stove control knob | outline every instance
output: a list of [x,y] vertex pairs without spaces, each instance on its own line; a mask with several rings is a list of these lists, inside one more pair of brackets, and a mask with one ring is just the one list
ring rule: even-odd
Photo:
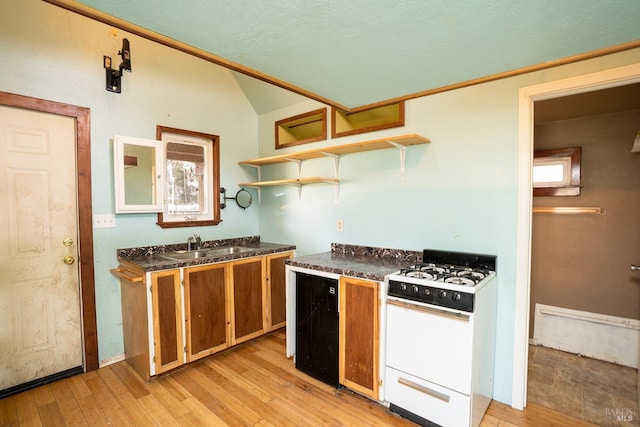
[[454,301],[458,301],[461,300],[461,294],[457,292],[454,292],[452,295],[451,299]]
[[428,288],[426,288],[424,292],[425,295],[427,296],[431,295],[431,290]]
[[439,298],[443,299],[447,297],[447,292],[443,290],[440,290],[438,295],[439,297]]
[[411,292],[414,294],[418,294],[419,293],[419,289],[417,285],[413,285],[411,288]]
[[400,290],[405,291],[406,291],[407,287],[408,286],[404,283],[402,283],[398,286],[400,286]]

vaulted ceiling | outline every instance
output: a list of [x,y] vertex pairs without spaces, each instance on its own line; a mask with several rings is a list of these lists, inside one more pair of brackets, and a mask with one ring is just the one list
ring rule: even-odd
[[538,69],[591,56],[640,46],[640,2],[636,0],[337,0],[273,0],[269,1],[161,0],[45,0],[65,7],[96,11],[208,54],[213,60],[246,75],[254,76],[330,104],[349,109],[421,95],[498,76]]

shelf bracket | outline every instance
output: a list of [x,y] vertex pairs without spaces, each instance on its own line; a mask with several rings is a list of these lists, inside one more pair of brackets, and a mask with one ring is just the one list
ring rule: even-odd
[[400,154],[400,167],[401,175],[404,175],[405,170],[406,154],[406,146],[400,144],[393,141],[386,141],[390,144],[399,150]]
[[257,173],[257,180],[260,181],[261,181],[261,167],[260,165],[246,164],[244,165],[250,167],[251,167],[256,169]]
[[297,159],[287,158],[286,160],[290,162],[296,163],[297,167],[298,174],[297,176],[299,180],[301,177],[301,171],[302,161]]
[[324,156],[332,158],[334,161],[334,178],[338,179],[339,164],[340,156],[336,154],[325,152],[320,153],[324,155]]

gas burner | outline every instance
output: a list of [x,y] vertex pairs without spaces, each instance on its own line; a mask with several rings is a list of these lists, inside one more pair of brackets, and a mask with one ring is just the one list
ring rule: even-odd
[[471,286],[476,285],[477,281],[468,277],[455,276],[451,276],[444,279],[444,282],[454,284],[466,286]]
[[456,276],[463,278],[466,278],[475,282],[481,281],[483,279],[488,275],[488,273],[480,270],[465,269],[460,271],[456,272]]
[[408,277],[421,279],[432,280],[436,280],[437,276],[438,275],[431,274],[430,272],[418,270],[417,270],[406,271],[405,276]]

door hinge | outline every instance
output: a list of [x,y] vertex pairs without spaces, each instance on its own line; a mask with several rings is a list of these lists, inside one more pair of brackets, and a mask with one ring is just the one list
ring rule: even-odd
[[155,364],[156,362],[156,357],[154,353],[152,360]]

